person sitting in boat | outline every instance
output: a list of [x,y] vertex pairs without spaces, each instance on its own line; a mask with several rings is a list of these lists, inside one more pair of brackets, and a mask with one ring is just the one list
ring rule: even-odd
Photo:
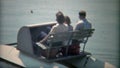
[[75,30],[86,29],[91,29],[92,28],[92,24],[86,19],[86,11],[83,10],[79,12],[79,19],[80,19],[77,23],[75,27]]
[[[71,21],[69,16],[64,16],[65,18],[65,22],[63,23],[67,24],[68,28],[68,31],[73,31],[73,26],[71,25]],[[66,55],[66,47],[62,47],[62,50],[61,51],[63,56]]]
[[71,25],[71,21],[69,17],[70,16],[65,16],[65,24],[69,25],[68,26],[68,31],[73,31],[73,26]]
[[47,39],[50,34],[55,33],[64,32],[68,31],[68,26],[64,24],[65,19],[63,13],[60,11],[56,13],[56,18],[57,24],[52,27],[49,33],[44,39],[40,41],[41,43],[46,42]]
[[[74,30],[87,29],[91,29],[92,28],[92,24],[86,19],[86,11],[83,10],[79,12],[79,19],[80,19],[77,23]],[[80,52],[79,51],[80,45],[79,47],[80,43],[84,40],[79,41],[77,40],[72,40],[72,45],[77,45],[75,46],[78,47],[74,49],[76,52],[76,54]],[[73,53],[74,55],[74,51],[71,50]],[[75,47],[73,46],[73,47],[71,49]]]
[[[63,13],[60,11],[56,13],[56,18],[57,24],[52,27],[49,33],[44,39],[39,42],[42,43],[45,45],[47,45],[43,43],[47,42],[47,38],[48,38],[50,34],[55,33],[64,32],[68,31],[68,26],[64,24],[65,19]],[[58,51],[54,49],[55,50],[52,50],[51,54],[50,52],[51,56],[51,57],[55,57],[55,55]]]

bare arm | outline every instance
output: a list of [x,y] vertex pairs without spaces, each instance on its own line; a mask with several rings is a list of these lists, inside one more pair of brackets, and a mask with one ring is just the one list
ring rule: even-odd
[[50,34],[54,32],[55,28],[53,27],[50,31],[48,35],[39,42],[41,43],[45,43],[43,42],[47,41],[48,37],[50,36]]

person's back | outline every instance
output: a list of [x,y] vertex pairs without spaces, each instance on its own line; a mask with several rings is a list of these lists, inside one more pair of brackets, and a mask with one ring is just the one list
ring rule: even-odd
[[88,29],[92,28],[92,24],[89,22],[88,21],[86,18],[86,12],[84,11],[80,11],[79,13],[79,17],[80,19],[77,23],[75,29],[76,30],[84,29]]
[[68,31],[68,29],[67,25],[63,24],[57,24],[53,26],[50,33],[56,33]]
[[91,22],[90,24],[85,18],[84,20],[82,20],[78,21],[77,25],[75,29],[76,30],[84,29],[88,29],[92,28]]
[[50,32],[51,33],[55,33],[68,31],[68,26],[64,24],[65,19],[63,13],[59,11],[56,15],[56,18],[57,24],[53,26]]

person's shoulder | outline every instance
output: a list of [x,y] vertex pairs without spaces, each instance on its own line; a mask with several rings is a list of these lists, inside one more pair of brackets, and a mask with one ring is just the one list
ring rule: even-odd
[[84,23],[82,20],[79,20],[77,23],[77,25],[80,25]]

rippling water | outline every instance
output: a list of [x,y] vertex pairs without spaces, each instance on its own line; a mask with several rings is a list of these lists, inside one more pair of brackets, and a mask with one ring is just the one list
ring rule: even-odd
[[[71,19],[73,27],[78,20],[78,14],[79,10],[86,10],[87,12],[87,19],[93,24],[93,28],[95,28],[95,32],[94,34],[89,40],[87,44],[86,50],[92,53],[95,58],[100,59],[103,61],[107,61],[116,66],[118,66],[119,57],[118,53],[119,49],[118,43],[119,43],[118,35],[119,31],[118,29],[119,19],[118,15],[119,9],[119,0],[0,0],[0,44],[4,44],[9,43],[16,42],[17,38],[17,33],[20,27],[21,27],[24,25],[39,23],[47,22],[51,21],[55,21],[55,16],[56,12],[60,10],[61,11],[66,15],[68,15]],[[32,13],[31,14],[31,9],[34,12]]]

